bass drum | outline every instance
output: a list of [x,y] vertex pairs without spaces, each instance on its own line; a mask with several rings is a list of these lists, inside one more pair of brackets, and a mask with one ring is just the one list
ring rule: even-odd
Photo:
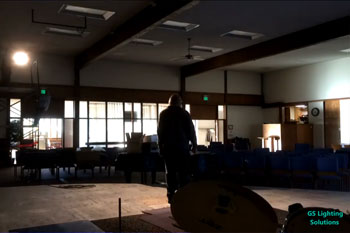
[[191,183],[180,189],[174,196],[171,205],[171,211],[174,218],[179,226],[188,232],[276,232],[278,224],[277,217],[273,209],[267,201],[253,191],[228,181],[210,180],[205,181],[200,181]]
[[281,233],[301,233],[299,232],[307,233],[316,232],[320,233],[327,232],[340,232],[344,233],[346,232],[350,232],[350,216],[343,213],[343,217],[335,216],[329,216],[325,217],[321,216],[318,216],[318,213],[335,212],[339,213],[340,211],[336,209],[332,209],[317,207],[306,207],[308,208],[303,208],[293,213],[288,215],[282,228]]

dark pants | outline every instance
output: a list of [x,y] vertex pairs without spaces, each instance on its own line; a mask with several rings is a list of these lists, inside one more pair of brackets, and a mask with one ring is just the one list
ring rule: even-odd
[[189,183],[191,175],[190,164],[190,157],[189,153],[176,153],[173,152],[169,153],[165,153],[164,156],[165,165],[166,173],[167,187],[169,203],[171,201],[172,197],[177,190],[182,187]]

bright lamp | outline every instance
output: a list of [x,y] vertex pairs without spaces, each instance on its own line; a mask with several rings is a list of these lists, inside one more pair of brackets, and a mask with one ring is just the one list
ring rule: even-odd
[[28,64],[29,58],[27,54],[28,53],[26,53],[22,51],[18,51],[20,52],[15,52],[12,58],[15,64],[20,66],[24,66]]

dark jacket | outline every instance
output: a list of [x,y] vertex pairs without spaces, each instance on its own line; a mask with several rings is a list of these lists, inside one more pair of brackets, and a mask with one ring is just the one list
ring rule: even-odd
[[189,140],[196,148],[197,144],[196,136],[193,123],[190,114],[185,110],[180,107],[176,106],[169,106],[168,108],[161,112],[159,121],[158,130],[158,141],[161,152],[172,152],[189,153]]

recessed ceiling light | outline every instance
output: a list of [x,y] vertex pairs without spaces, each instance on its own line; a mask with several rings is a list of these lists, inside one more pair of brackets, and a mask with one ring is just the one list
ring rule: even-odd
[[192,50],[200,51],[205,52],[207,52],[214,53],[222,50],[222,48],[216,48],[204,46],[194,45],[189,48]]
[[307,108],[307,106],[305,105],[297,105],[294,107],[301,108]]
[[65,29],[53,27],[47,27],[45,31],[43,32],[46,34],[64,35],[69,36],[80,37],[84,37],[88,35],[89,33],[90,32],[75,30]]
[[350,48],[342,50],[339,50],[341,51],[339,52],[350,53]]
[[160,28],[175,30],[187,31],[185,32],[187,32],[192,30],[200,26],[199,24],[195,24],[183,22],[174,21],[170,20],[168,20],[159,25]]
[[263,35],[263,34],[251,32],[241,31],[237,30],[233,30],[233,31],[228,32],[221,35],[222,37],[227,36],[231,37],[247,39],[252,40],[259,38],[265,35]]
[[146,39],[137,38],[135,39],[134,39],[130,42],[137,44],[148,45],[155,46],[159,45],[163,43],[162,41],[158,41]]
[[71,5],[63,4],[58,13],[64,13],[91,18],[96,19],[107,20],[112,16],[116,13],[112,11],[101,10],[101,9],[88,8],[79,6],[75,6]]

